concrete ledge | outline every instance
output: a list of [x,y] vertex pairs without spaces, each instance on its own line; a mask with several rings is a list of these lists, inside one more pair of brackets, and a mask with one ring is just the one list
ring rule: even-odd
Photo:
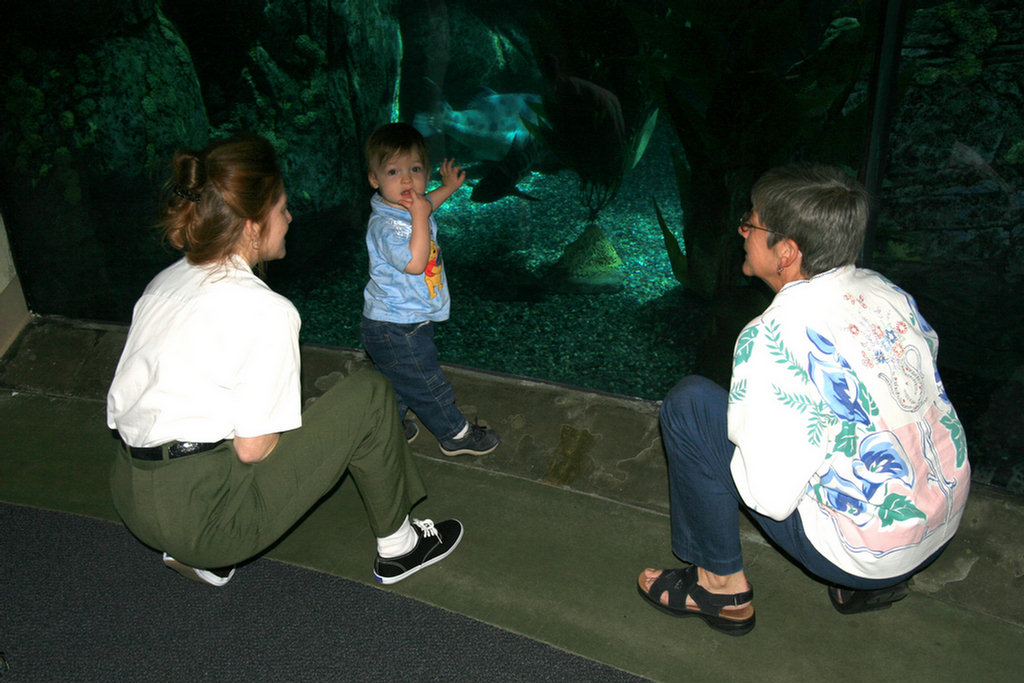
[[978,612],[1024,627],[1024,507],[1024,500],[983,485],[972,484],[972,489],[959,531],[945,552],[934,565],[916,576],[911,584],[914,589],[966,610]]
[[[464,414],[498,430],[502,437],[502,445],[487,457],[455,459],[465,465],[597,495],[660,512],[668,512],[666,470],[658,428],[658,403],[590,391],[544,381],[470,369],[446,364],[443,369],[456,389],[457,404]],[[341,376],[371,365],[363,352],[358,350],[303,346],[303,375],[304,397],[308,399],[325,390]],[[418,455],[452,461],[441,454],[434,437],[424,428],[412,447]]]
[[[412,446],[418,456],[588,494],[661,515],[668,515],[667,472],[657,424],[658,403],[605,394],[557,384],[448,365],[444,368],[455,387],[458,404],[468,416],[495,427],[502,435],[502,445],[493,454],[482,457],[445,458],[426,429]],[[959,607],[1024,627],[1024,499],[975,483],[958,535],[937,563],[914,579],[913,590]],[[127,327],[62,319],[33,317],[0,363],[0,387],[12,391],[103,401],[126,337]],[[340,378],[370,364],[359,350],[303,345],[303,399],[313,399]],[[742,532],[745,544],[768,545],[752,525],[744,521]],[[787,561],[774,551],[760,554],[782,563]]]
[[[503,443],[493,454],[478,458],[446,458],[425,429],[413,444],[415,454],[471,468],[508,475],[593,495],[667,516],[669,508],[666,464],[658,426],[658,403],[599,393],[553,383],[446,365],[445,370],[456,389],[457,403],[470,418],[476,417],[501,432]],[[914,578],[912,589],[955,606],[1024,626],[1024,499],[974,482],[959,532],[938,562]],[[338,378],[370,363],[362,351],[346,349],[304,347],[304,386],[314,387],[308,395],[325,390]],[[759,531],[747,518],[741,518],[743,543],[769,546]]]

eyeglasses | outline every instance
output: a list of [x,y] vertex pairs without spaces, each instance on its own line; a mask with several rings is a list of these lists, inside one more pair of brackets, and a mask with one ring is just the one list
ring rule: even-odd
[[778,234],[782,234],[777,231],[772,230],[762,226],[758,226],[750,223],[752,212],[747,212],[741,217],[741,221],[737,227],[738,231],[743,237],[747,237],[749,234],[751,229],[761,230],[769,233]]

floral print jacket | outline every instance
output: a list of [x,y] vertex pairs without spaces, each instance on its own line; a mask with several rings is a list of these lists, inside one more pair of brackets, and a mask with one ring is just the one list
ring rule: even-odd
[[783,287],[765,312],[745,327],[735,346],[728,415],[729,437],[736,448],[730,469],[747,506],[778,521],[798,512],[806,535],[819,552],[843,570],[859,576],[881,578],[907,573],[950,540],[958,527],[969,490],[970,469],[964,432],[944,389],[936,367],[938,337],[920,314],[912,297],[875,272],[850,265]]

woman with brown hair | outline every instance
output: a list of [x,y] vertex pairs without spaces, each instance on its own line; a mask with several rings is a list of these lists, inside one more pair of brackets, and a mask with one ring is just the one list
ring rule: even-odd
[[121,437],[110,479],[113,503],[127,526],[144,543],[163,552],[164,563],[188,578],[222,586],[234,575],[233,565],[257,555],[282,536],[349,471],[358,487],[378,544],[373,574],[383,583],[393,583],[445,557],[461,540],[463,529],[458,521],[409,520],[408,512],[426,493],[410,453],[390,386],[380,374],[367,370],[346,377],[302,412],[300,391],[299,314],[288,300],[274,292],[252,272],[267,261],[283,258],[291,215],[274,149],[262,136],[242,135],[209,143],[202,151],[179,150],[175,155],[161,218],[166,241],[185,255],[152,280],[135,306],[131,327],[107,398],[107,422]]

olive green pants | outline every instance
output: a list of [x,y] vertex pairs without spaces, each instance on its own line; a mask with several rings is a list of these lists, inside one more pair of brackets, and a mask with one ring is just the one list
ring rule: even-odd
[[340,381],[303,412],[303,427],[284,433],[269,457],[250,465],[239,460],[230,440],[209,451],[170,460],[148,461],[133,459],[125,446],[119,446],[111,474],[113,504],[129,529],[146,544],[192,566],[203,568],[229,566],[257,555],[282,536],[349,471],[359,490],[374,534],[380,538],[397,531],[414,504],[427,494],[406,441],[391,387],[382,375],[366,369]]

